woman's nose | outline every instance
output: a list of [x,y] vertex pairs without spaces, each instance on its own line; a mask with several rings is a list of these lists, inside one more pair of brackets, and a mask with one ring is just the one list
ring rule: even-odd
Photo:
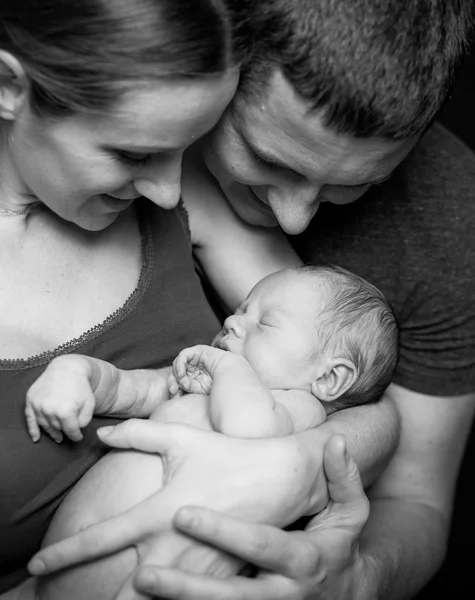
[[134,180],[134,187],[141,195],[148,198],[157,205],[166,210],[172,209],[176,207],[179,201],[181,193],[181,179],[182,153],[177,153],[169,157],[159,156],[143,167],[140,173]]

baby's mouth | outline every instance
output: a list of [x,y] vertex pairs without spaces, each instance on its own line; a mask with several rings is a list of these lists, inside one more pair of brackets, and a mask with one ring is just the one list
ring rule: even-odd
[[216,348],[221,349],[225,351],[229,351],[229,348],[224,340],[224,338],[220,338],[217,340],[213,341],[212,346]]

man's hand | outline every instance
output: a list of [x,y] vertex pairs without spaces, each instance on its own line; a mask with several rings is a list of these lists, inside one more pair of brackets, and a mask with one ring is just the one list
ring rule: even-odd
[[311,507],[324,508],[328,500],[326,480],[322,470],[314,474],[313,462],[306,455],[296,436],[272,439],[246,439],[232,438],[213,432],[207,432],[180,424],[167,424],[131,419],[109,430],[109,435],[100,437],[110,446],[160,453],[164,463],[164,489],[151,496],[128,512],[86,529],[73,537],[43,549],[28,564],[32,574],[41,575],[81,562],[97,558],[134,545],[140,556],[148,554],[147,548],[155,544],[154,535],[163,528],[164,520],[170,517],[170,510],[164,510],[164,503],[169,502],[175,515],[177,508],[187,505],[204,506],[252,521],[281,526],[288,525],[304,514],[309,514]]
[[193,393],[209,395],[211,391],[211,387],[215,371],[222,358],[226,356],[226,352],[223,350],[204,345],[197,345],[183,349],[174,361],[173,366],[173,373],[180,388],[189,393]]
[[[139,569],[134,578],[136,591],[149,596],[172,600],[286,600],[320,599],[331,600],[349,600],[357,597],[356,586],[360,585],[363,574],[363,562],[360,556],[358,544],[361,533],[369,515],[369,503],[364,493],[355,462],[346,454],[344,438],[335,435],[327,443],[324,456],[324,467],[328,480],[330,499],[329,505],[312,520],[305,531],[286,532],[267,525],[258,525],[197,507],[182,509],[175,518],[175,526],[185,533],[237,556],[262,569],[256,578],[234,577],[219,580],[215,578],[192,575],[189,571],[196,559],[192,550],[183,557],[176,570],[146,566]],[[139,596],[132,595],[123,600],[136,600]]]
[[25,414],[28,432],[34,442],[40,441],[41,427],[55,442],[60,443],[63,438],[63,433],[70,439],[76,442],[84,439],[81,429],[88,425],[92,418],[95,407],[95,399],[84,364],[73,355],[55,358],[28,390],[26,398]]

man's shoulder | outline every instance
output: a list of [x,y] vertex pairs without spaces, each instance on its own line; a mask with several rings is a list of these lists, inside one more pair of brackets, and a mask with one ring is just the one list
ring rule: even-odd
[[435,122],[413,149],[401,166],[401,171],[416,188],[419,181],[424,186],[430,185],[441,186],[446,192],[449,188],[453,190],[468,184],[473,185],[475,181],[475,154],[464,142],[438,122]]

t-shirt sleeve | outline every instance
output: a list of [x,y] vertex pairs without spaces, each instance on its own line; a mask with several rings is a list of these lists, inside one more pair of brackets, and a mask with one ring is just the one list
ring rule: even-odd
[[434,127],[431,133],[430,143],[423,145],[415,160],[409,162],[406,177],[408,192],[414,200],[411,221],[411,239],[407,244],[402,231],[399,250],[394,259],[404,261],[404,296],[398,299],[397,313],[400,329],[400,356],[394,379],[398,384],[418,392],[434,395],[456,395],[475,392],[475,157],[461,142],[440,127]]

